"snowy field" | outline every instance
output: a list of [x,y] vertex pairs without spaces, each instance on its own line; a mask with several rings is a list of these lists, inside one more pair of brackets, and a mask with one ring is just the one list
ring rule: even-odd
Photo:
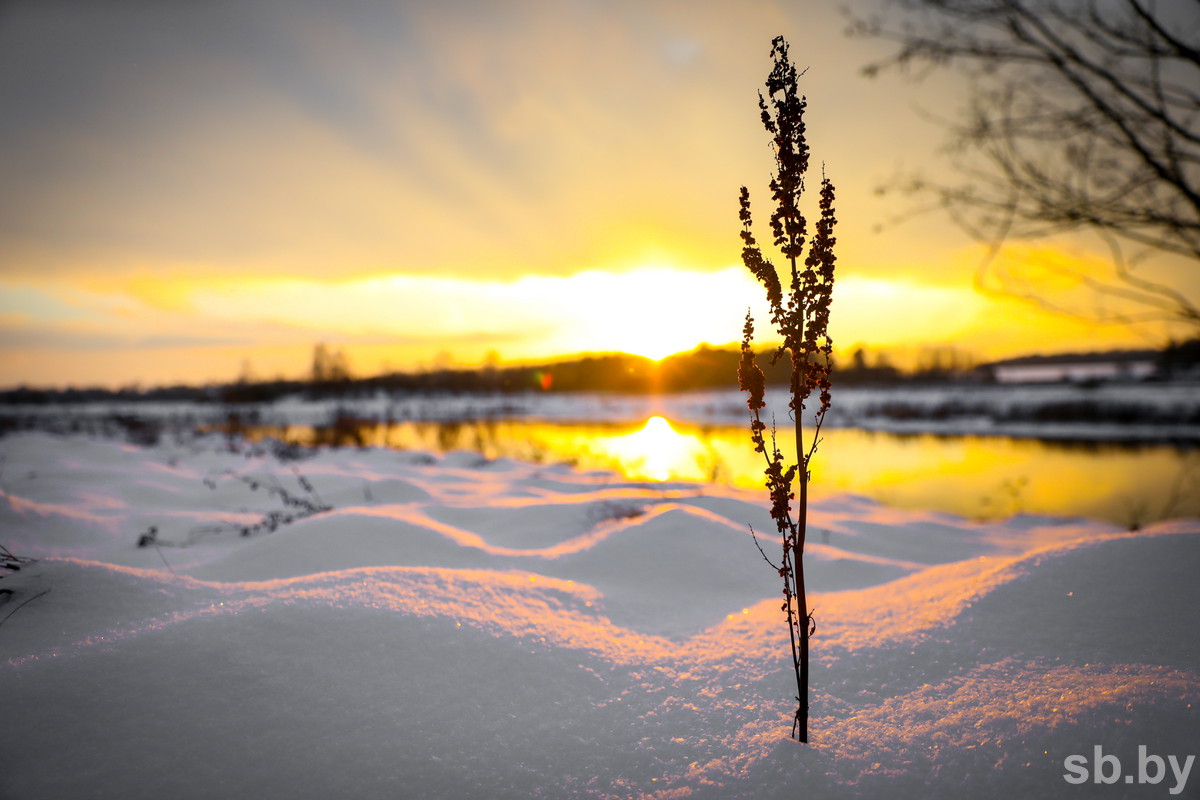
[[230,451],[219,437],[141,447],[105,440],[25,432],[0,439],[0,543],[18,557],[0,571],[0,798],[68,798],[917,798],[1200,797],[1200,649],[1200,519],[1163,522],[1131,535],[1099,522],[1026,516],[986,525],[940,514],[892,510],[851,495],[823,501],[813,510],[806,564],[815,613],[811,746],[789,741],[793,685],[776,575],[761,559],[747,530],[772,531],[762,494],[679,483],[637,483],[563,467],[383,450],[326,450],[288,462],[248,446]]

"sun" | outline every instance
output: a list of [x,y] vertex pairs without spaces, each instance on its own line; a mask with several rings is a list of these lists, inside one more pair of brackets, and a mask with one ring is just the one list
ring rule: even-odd
[[659,310],[658,314],[647,313],[644,317],[624,320],[619,330],[613,331],[612,338],[614,349],[658,361],[677,353],[692,350],[704,340],[706,332],[693,325],[680,324],[681,320],[675,317],[665,315]]
[[641,337],[637,342],[620,348],[621,351],[632,355],[641,356],[657,362],[677,353],[693,349],[699,342],[682,343],[678,342],[667,342],[670,340],[662,340],[654,342]]
[[757,293],[757,287],[744,270],[729,269],[706,273],[665,267],[646,267],[620,273],[585,272],[569,278],[573,297],[586,299],[586,305],[578,307],[566,327],[569,332],[566,338],[579,343],[576,350],[601,350],[625,352],[658,361],[676,353],[691,351],[704,342],[720,343],[735,340],[740,333],[745,309]]

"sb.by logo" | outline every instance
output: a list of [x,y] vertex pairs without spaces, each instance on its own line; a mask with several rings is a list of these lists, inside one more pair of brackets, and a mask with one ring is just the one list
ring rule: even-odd
[[1089,782],[1089,777],[1094,784],[1112,784],[1122,780],[1127,784],[1144,784],[1157,785],[1167,777],[1168,764],[1175,784],[1169,790],[1171,795],[1179,795],[1185,788],[1195,756],[1190,754],[1181,764],[1174,755],[1167,755],[1165,762],[1162,756],[1148,754],[1148,748],[1144,745],[1138,746],[1138,760],[1136,772],[1123,773],[1121,760],[1115,755],[1104,753],[1101,744],[1093,747],[1093,757],[1089,776],[1088,758],[1083,755],[1072,755],[1065,758],[1063,764],[1067,772],[1063,777],[1066,782],[1077,785]]

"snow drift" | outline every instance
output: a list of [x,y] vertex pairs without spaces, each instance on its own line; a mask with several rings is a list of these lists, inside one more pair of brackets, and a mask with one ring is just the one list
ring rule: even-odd
[[[811,746],[787,739],[794,704],[775,576],[756,551],[748,529],[772,530],[760,496],[706,486],[622,481],[612,475],[452,454],[443,458],[379,450],[321,451],[306,460],[281,462],[263,451],[221,449],[214,440],[140,447],[29,433],[0,441],[0,544],[32,560],[0,577],[1,797],[715,798],[1173,796],[1200,797],[1200,769],[1181,784],[1170,772],[1157,784],[1134,782],[1139,745],[1158,755],[1200,756],[1200,522],[1175,520],[1131,535],[1099,522],[1027,517],[983,525],[940,514],[899,512],[853,496],[825,501],[812,512],[809,563],[816,613]],[[1098,746],[1120,758],[1126,770],[1112,783],[1067,784],[1063,759]],[[316,498],[325,512],[302,511],[295,498]]]

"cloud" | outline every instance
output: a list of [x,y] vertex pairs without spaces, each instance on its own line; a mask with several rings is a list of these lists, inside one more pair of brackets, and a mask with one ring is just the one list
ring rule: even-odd
[[[964,236],[928,216],[876,235],[875,225],[896,215],[897,200],[873,190],[907,163],[936,171],[937,130],[913,111],[910,94],[857,75],[880,43],[842,38],[843,19],[831,3],[701,0],[583,2],[483,0],[442,3],[294,0],[186,3],[46,1],[8,4],[0,35],[0,312],[8,315],[6,346],[83,353],[109,348],[169,353],[172,347],[211,350],[273,348],[279,370],[317,339],[368,349],[400,366],[451,346],[468,361],[478,349],[503,347],[506,357],[543,357],[596,348],[658,352],[737,339],[744,310],[761,294],[740,270],[736,193],[748,185],[764,236],[773,159],[755,107],[772,35],[787,33],[806,75],[810,145],[837,187],[839,287],[832,323],[838,343],[965,337],[990,313],[968,289],[977,259],[963,257]],[[955,102],[955,91],[937,83],[927,87],[938,104]]]
[[[796,29],[797,47],[814,61],[812,136],[831,145],[818,151],[850,196],[864,153],[845,153],[839,140],[880,144],[861,119],[893,109],[891,98],[867,100],[848,54],[861,45],[834,45],[842,19],[822,4],[784,10],[772,3],[535,3],[392,4],[355,0],[332,7],[318,2],[259,2],[243,4],[21,4],[0,31],[0,108],[14,110],[0,119],[0,232],[7,244],[0,265],[3,274],[85,273],[363,275],[386,271],[504,277],[636,266],[648,252],[670,253],[673,264],[714,271],[737,261],[738,243],[729,228],[738,184],[765,184],[770,156],[757,122],[753,96],[766,70],[766,42],[779,29]],[[868,215],[852,214],[844,224],[866,228]],[[888,123],[893,136],[905,126],[895,117]]]
[[119,333],[90,329],[81,329],[59,325],[15,322],[10,320],[0,320],[0,347],[47,351],[131,350],[209,347],[249,346],[255,344],[253,339],[211,335],[164,335],[137,337]]

